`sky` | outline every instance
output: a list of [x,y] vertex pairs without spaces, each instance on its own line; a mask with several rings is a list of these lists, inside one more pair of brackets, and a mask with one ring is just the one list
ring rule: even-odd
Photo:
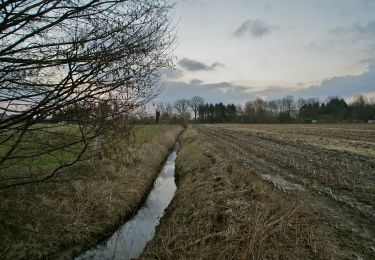
[[202,97],[208,102],[219,102],[240,104],[259,97],[266,100],[280,98],[286,95],[292,95],[296,98],[303,97],[317,97],[322,101],[331,96],[339,96],[347,99],[355,95],[362,94],[375,97],[375,0],[202,0],[177,0],[173,18],[176,25],[177,35],[176,47],[173,51],[176,65],[174,69],[163,71],[164,90],[156,100],[171,103],[180,98],[190,98],[197,95]]

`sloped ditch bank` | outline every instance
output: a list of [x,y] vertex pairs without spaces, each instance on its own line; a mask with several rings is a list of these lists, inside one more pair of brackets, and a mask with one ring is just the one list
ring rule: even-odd
[[111,237],[94,247],[84,252],[74,259],[82,260],[83,259],[133,259],[138,257],[142,252],[147,242],[151,240],[155,234],[155,230],[164,214],[165,210],[171,202],[177,188],[175,182],[175,162],[177,157],[177,153],[180,145],[178,141],[177,141],[172,152],[165,162],[159,175],[155,181],[152,189],[148,195],[145,202],[135,215],[115,232]]

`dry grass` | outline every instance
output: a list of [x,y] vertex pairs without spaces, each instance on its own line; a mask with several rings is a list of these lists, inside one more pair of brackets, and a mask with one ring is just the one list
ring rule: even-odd
[[[135,211],[152,185],[154,179],[165,158],[168,154],[168,150],[172,148],[178,135],[182,131],[182,127],[172,126],[149,126],[136,130],[141,132],[139,140],[135,142],[131,158],[127,156],[113,160],[109,158],[77,165],[64,177],[58,178],[46,183],[42,183],[0,191],[0,259],[6,259],[25,258],[29,259],[53,257],[57,256],[70,258],[74,250],[78,252],[83,248],[94,244],[100,239],[108,235]],[[65,250],[65,254],[60,254]]]
[[177,159],[176,170],[178,181],[178,191],[159,227],[156,236],[147,246],[140,258],[147,259],[327,259],[341,257],[338,252],[336,241],[330,237],[327,231],[310,209],[259,179],[254,172],[241,166],[238,162],[228,159],[211,143],[207,142],[204,135],[190,128],[183,136],[181,149]]

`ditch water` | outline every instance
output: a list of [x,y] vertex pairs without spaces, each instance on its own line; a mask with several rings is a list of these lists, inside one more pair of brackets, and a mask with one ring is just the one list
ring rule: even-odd
[[177,152],[179,148],[179,143],[176,143],[173,151],[169,156],[164,164],[160,173],[154,183],[154,185],[145,202],[145,203],[135,216],[133,217],[118,230],[108,239],[95,247],[85,252],[76,258],[77,260],[86,259],[133,259],[139,256],[148,242],[155,236],[155,229],[158,225],[162,216],[164,215],[164,211],[170,203],[174,195],[177,188],[175,182],[174,174],[175,170],[175,161],[177,157]]

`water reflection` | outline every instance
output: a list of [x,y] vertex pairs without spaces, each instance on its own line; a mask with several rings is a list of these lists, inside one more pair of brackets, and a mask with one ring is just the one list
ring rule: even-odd
[[153,238],[155,229],[174,195],[176,188],[174,176],[175,166],[175,162],[179,145],[177,143],[174,149],[163,166],[161,173],[155,181],[154,186],[149,194],[143,207],[138,211],[136,215],[125,224],[106,241],[92,249],[87,251],[75,259],[130,259],[137,258],[143,250],[147,242]]

